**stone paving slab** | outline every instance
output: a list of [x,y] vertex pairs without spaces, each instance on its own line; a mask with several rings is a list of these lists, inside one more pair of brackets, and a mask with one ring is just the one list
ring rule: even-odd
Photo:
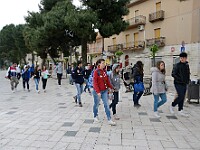
[[57,84],[57,80],[52,78],[48,79],[46,93],[41,90],[41,80],[39,86],[41,91],[39,95],[35,90],[35,86],[32,78],[30,81],[30,92],[23,90],[21,81],[15,93],[12,93],[10,87],[9,80],[5,79],[5,71],[0,71],[0,95],[0,150],[7,150],[11,149],[18,150],[99,150],[200,150],[200,105],[196,104],[185,104],[184,110],[189,114],[188,119],[177,115],[177,109],[174,117],[169,112],[169,106],[174,97],[174,93],[167,93],[168,100],[166,104],[159,109],[161,117],[160,119],[155,118],[153,114],[153,95],[143,96],[140,101],[142,106],[138,108],[133,107],[132,97],[132,93],[125,93],[125,88],[122,86],[120,93],[120,101],[117,107],[117,112],[120,119],[116,121],[117,126],[113,126],[108,125],[102,101],[99,110],[100,123],[93,123],[93,98],[87,93],[83,93],[82,96],[83,107],[79,107],[74,102],[73,96],[75,95],[76,90],[75,86],[68,84],[68,79],[63,79],[61,88]]

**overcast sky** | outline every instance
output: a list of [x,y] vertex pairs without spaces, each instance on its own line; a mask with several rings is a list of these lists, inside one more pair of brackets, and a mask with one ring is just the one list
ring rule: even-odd
[[[38,5],[40,2],[40,0],[0,0],[0,30],[6,25],[12,23],[16,25],[19,24],[23,24],[25,23],[24,16],[27,16],[27,11],[31,11],[38,12],[39,10]],[[78,6],[80,6],[80,4],[79,0],[74,0],[74,4]]]

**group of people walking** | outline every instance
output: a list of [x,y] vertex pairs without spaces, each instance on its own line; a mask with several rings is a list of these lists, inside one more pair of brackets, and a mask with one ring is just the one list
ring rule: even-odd
[[[99,115],[98,110],[100,103],[100,98],[102,100],[107,118],[109,124],[113,126],[117,123],[111,119],[111,108],[113,115],[113,119],[117,120],[121,119],[117,115],[117,111],[116,107],[119,101],[120,79],[121,81],[120,68],[120,64],[112,64],[112,70],[108,73],[105,69],[105,59],[99,59],[96,63],[96,65],[91,68],[90,63],[86,65],[85,69],[82,68],[82,62],[80,61],[77,62],[77,68],[69,70],[71,74],[70,79],[70,84],[74,84],[77,90],[77,94],[73,97],[75,101],[79,106],[79,107],[83,107],[82,99],[81,94],[88,91],[93,97],[94,101],[93,108],[94,122],[99,123]],[[183,111],[183,105],[187,88],[190,78],[190,71],[189,66],[187,60],[187,54],[184,52],[179,55],[180,57],[180,62],[174,65],[172,72],[172,77],[174,77],[174,84],[177,94],[174,100],[170,106],[170,112],[174,115],[174,107],[178,104],[178,114],[182,116],[187,116]],[[152,90],[154,101],[154,114],[156,118],[160,118],[158,111],[159,107],[166,103],[167,99],[166,93],[168,88],[165,78],[166,75],[165,64],[163,61],[158,61],[156,66],[151,68],[152,78]],[[143,84],[144,73],[142,61],[137,61],[135,65],[132,67],[130,76],[134,88],[133,93],[133,99],[134,107],[140,108],[140,99],[143,94],[144,89]],[[45,93],[47,81],[49,75],[48,71],[44,65],[41,70],[38,65],[36,66],[33,73],[31,73],[29,66],[25,65],[22,71],[23,86],[24,90],[26,84],[29,91],[29,80],[32,76],[35,82],[36,90],[39,94],[39,83],[41,77],[42,79],[42,87]],[[10,79],[11,86],[12,92],[16,88],[19,82],[17,78],[16,67],[15,62],[8,70],[6,77]],[[61,63],[56,67],[58,82],[61,87],[62,72],[63,72]],[[85,87],[83,87],[83,83],[86,83]],[[111,102],[108,102],[110,98]]]

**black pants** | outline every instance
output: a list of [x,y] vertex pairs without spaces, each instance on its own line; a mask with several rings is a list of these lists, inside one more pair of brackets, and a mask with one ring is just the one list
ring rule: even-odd
[[42,78],[42,83],[43,89],[46,89],[47,79]]
[[175,99],[173,103],[172,101],[172,106],[175,107],[178,103],[178,111],[179,111],[183,110],[183,106],[186,92],[187,88],[187,85],[175,84],[175,87],[178,95],[176,99]]
[[58,83],[58,85],[61,85],[62,73],[60,74],[61,73],[57,73]]
[[135,105],[139,104],[139,100],[143,93],[144,92],[134,92],[133,96],[133,100],[134,104]]
[[29,79],[23,79],[23,87],[25,90],[25,84],[27,84],[27,88],[29,91]]
[[119,98],[119,92],[113,92],[114,98],[112,101],[111,105],[110,103],[110,108],[112,108],[113,115],[116,114],[116,105],[118,104]]

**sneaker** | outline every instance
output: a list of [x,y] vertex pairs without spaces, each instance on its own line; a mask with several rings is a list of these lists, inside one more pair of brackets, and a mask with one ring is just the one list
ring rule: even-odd
[[46,93],[46,90],[44,90],[44,93]]
[[115,114],[114,113],[114,118],[115,120],[119,120],[120,118]]
[[28,92],[30,92],[30,90],[28,88]]
[[94,123],[100,123],[100,121],[98,117],[98,116],[94,118]]
[[109,119],[108,124],[112,126],[116,126],[116,123],[114,121],[110,120]]
[[133,106],[138,108],[142,106],[139,104],[133,104],[135,105]]
[[79,106],[79,107],[83,107],[82,103],[80,101]]
[[157,110],[155,113],[154,111],[154,115],[156,118],[160,118],[161,117],[158,112]]
[[12,90],[12,93],[15,93],[15,90]]
[[169,108],[171,114],[174,114],[174,108],[171,104]]
[[37,91],[38,95],[40,92],[38,89]]
[[74,98],[76,105],[77,103],[77,96],[72,97]]
[[189,115],[185,114],[183,111],[183,110],[179,111],[178,110],[178,115],[185,117],[189,117]]

